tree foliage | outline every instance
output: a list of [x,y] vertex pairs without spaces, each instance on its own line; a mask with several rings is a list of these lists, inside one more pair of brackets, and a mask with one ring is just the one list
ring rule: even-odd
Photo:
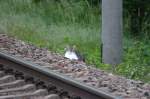
[[133,36],[143,36],[143,33],[146,34],[148,33],[146,32],[150,30],[149,26],[150,28],[150,12],[149,14],[150,10],[150,1],[148,0],[124,0],[124,6],[125,16],[129,16],[130,18],[130,32],[131,32]]
[[[150,0],[124,0],[123,4],[124,6],[124,15],[125,17],[129,17],[131,19],[129,19],[130,21],[128,25],[129,25],[131,35],[135,36],[133,37],[144,36],[149,36],[150,38],[150,34],[148,34],[148,31],[150,31]],[[103,0],[88,0],[89,3],[96,6],[97,5]]]

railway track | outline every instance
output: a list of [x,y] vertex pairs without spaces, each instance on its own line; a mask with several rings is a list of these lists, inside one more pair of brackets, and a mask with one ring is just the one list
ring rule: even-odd
[[37,65],[30,62],[25,61],[1,52],[0,53],[0,99],[120,99],[119,97],[115,97],[109,94],[94,88],[90,86],[88,86],[83,83],[76,81],[73,79],[67,77],[67,76],[57,73],[54,72],[43,67]]

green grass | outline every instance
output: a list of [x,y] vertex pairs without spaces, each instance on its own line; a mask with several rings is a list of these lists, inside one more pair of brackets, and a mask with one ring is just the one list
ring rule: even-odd
[[[97,7],[91,7],[87,2],[87,0],[83,0],[76,2],[75,0],[71,0],[68,4],[67,0],[63,0],[63,2],[55,2],[55,0],[45,0],[44,2],[40,2],[36,4],[32,2],[34,0],[0,0],[0,31],[8,34],[9,35],[14,36],[27,42],[32,43],[40,47],[46,47],[53,51],[55,51],[63,54],[65,46],[69,44],[75,44],[80,51],[86,58],[86,62],[102,69],[109,70],[111,69],[111,66],[104,64],[100,63],[101,58],[100,47],[100,36],[101,28],[100,9]],[[128,34],[128,21],[125,21],[125,25],[124,50],[124,59],[122,64],[117,67],[115,73],[118,74],[123,75],[129,78],[144,80],[146,82],[150,81],[149,77],[150,67],[150,40],[148,39],[143,40],[135,39],[131,38]]]

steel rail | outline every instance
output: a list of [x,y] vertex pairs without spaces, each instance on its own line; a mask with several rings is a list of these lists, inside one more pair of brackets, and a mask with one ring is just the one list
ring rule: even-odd
[[68,94],[79,96],[82,98],[80,99],[120,99],[120,97],[116,97],[107,93],[104,92],[98,89],[94,88],[90,86],[88,86],[83,83],[77,81],[73,79],[67,77],[67,76],[57,73],[53,72],[52,70],[48,70],[48,69],[33,63],[28,61],[23,60],[8,54],[1,52],[0,53],[0,63],[5,65],[6,67],[15,69],[16,70],[23,72],[25,75],[32,76],[43,81],[48,85],[50,83],[55,84],[59,89],[63,89],[68,92],[70,93]]

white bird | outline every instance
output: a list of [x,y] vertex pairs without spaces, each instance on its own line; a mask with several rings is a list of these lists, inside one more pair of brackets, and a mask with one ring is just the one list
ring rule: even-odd
[[65,49],[66,53],[65,51],[65,56],[63,57],[70,59],[71,60],[75,60],[84,61],[84,59],[80,54],[80,53],[76,51],[76,46],[74,45],[73,47],[67,46]]
[[65,47],[66,52],[65,53],[65,57],[72,60],[78,60],[78,56],[77,55],[74,51],[73,48],[72,48],[69,46],[68,45],[66,49]]

